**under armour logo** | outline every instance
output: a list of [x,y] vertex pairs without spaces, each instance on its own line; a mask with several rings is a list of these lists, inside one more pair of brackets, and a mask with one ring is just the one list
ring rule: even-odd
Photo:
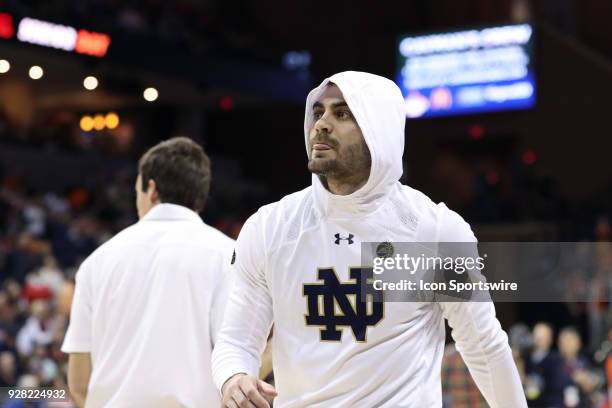
[[347,240],[349,245],[354,243],[353,239],[354,237],[354,235],[349,233],[348,236],[349,237],[343,238],[345,237],[341,237],[339,233],[337,233],[333,236],[335,236],[335,244],[338,245],[339,245],[341,240]]

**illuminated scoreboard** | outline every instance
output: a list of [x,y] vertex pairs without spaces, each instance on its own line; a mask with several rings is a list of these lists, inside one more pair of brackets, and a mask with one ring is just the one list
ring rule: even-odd
[[520,24],[467,30],[401,38],[398,44],[398,67],[396,82],[402,91],[405,101],[407,118],[415,118],[444,116],[532,108],[536,103],[536,85],[533,61],[534,57],[533,28],[527,24]]
[[16,30],[12,15],[8,13],[0,13],[0,38],[7,39],[11,39],[16,35],[17,40],[19,41],[62,50],[101,58],[105,56],[111,41],[111,37],[107,34],[95,32],[40,20],[27,17],[20,20]]

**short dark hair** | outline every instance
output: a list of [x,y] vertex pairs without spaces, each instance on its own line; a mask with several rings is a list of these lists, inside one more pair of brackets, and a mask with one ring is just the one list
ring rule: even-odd
[[559,331],[559,337],[564,334],[573,334],[580,338],[581,338],[579,331],[573,326],[566,326]]
[[139,160],[138,171],[141,176],[142,188],[145,192],[148,188],[148,183],[151,179],[155,181],[157,191],[161,202],[181,205],[198,212],[203,210],[208,197],[211,179],[210,159],[200,145],[186,137],[174,137],[158,144],[149,149]]

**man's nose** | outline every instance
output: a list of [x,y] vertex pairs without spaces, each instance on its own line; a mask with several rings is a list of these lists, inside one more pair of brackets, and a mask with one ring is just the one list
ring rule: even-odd
[[314,127],[317,133],[323,132],[330,133],[333,131],[331,123],[327,120],[327,114],[324,114],[315,122]]

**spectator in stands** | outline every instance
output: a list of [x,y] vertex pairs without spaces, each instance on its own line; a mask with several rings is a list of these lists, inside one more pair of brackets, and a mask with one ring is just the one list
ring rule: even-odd
[[[18,323],[18,310],[17,303],[9,294],[6,290],[0,290],[0,331],[4,332],[7,337],[10,333],[15,333],[19,327]],[[7,338],[0,338],[0,349],[2,349],[2,345],[6,343]]]
[[582,345],[582,341],[580,335],[576,329],[572,327],[566,327],[560,331],[558,339],[558,345],[560,354],[563,360],[565,371],[579,391],[580,407],[590,407],[591,405],[589,396],[601,385],[601,379],[591,371],[589,362],[580,352]]
[[16,383],[17,379],[17,361],[15,355],[9,351],[0,352],[0,387],[14,387]]
[[38,346],[45,346],[50,344],[53,338],[52,323],[48,302],[44,300],[37,300],[31,303],[31,315],[17,336],[17,348],[20,354],[25,355],[31,355]]
[[553,328],[547,323],[540,322],[535,325],[533,329],[533,349],[530,354],[525,360],[526,382],[525,386],[528,402],[528,406],[533,407],[560,408],[565,408],[564,397],[564,391],[567,386],[571,384],[571,380],[563,368],[563,361],[558,352],[551,349],[553,342]]

